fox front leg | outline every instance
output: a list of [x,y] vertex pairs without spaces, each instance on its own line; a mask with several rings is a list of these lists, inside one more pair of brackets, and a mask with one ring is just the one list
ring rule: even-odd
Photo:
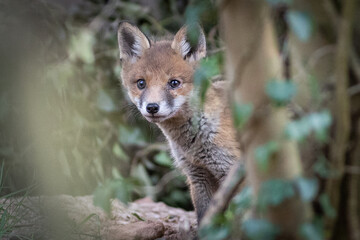
[[192,166],[191,169],[188,169],[188,180],[190,185],[190,189],[192,201],[197,215],[198,224],[199,224],[206,211],[214,193],[215,193],[219,186],[218,182],[214,176],[210,172],[204,168],[196,166]]

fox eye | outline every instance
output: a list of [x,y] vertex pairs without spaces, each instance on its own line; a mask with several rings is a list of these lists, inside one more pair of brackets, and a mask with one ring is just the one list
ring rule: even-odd
[[146,83],[144,79],[141,79],[137,80],[137,87],[140,89],[144,89],[146,85]]
[[174,80],[170,80],[169,84],[171,88],[175,89],[176,88],[180,86],[180,81],[179,80],[173,79]]

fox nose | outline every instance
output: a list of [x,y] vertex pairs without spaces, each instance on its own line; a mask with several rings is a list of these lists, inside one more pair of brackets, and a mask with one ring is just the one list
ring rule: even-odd
[[157,113],[159,110],[159,105],[155,103],[149,103],[146,107],[147,112],[153,114]]

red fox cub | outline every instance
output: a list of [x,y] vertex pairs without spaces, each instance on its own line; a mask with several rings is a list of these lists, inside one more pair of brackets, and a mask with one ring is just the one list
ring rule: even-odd
[[201,220],[213,195],[228,173],[235,161],[239,160],[241,155],[238,142],[236,140],[230,109],[227,103],[226,88],[226,82],[215,82],[207,92],[206,101],[203,108],[198,108],[190,103],[195,91],[193,81],[193,77],[198,61],[206,56],[206,45],[204,33],[200,27],[198,40],[196,45],[192,47],[187,38],[187,27],[181,28],[172,40],[151,41],[137,27],[123,21],[118,28],[118,41],[122,66],[121,78],[131,100],[147,120],[156,124],[162,131],[168,140],[175,163],[187,177],[191,192],[192,200],[197,214],[198,222]]

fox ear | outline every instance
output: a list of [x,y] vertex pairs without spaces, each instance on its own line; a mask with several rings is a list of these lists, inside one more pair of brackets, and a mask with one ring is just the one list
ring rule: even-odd
[[[195,25],[195,26],[191,28],[187,26],[183,26],[176,34],[172,43],[171,47],[176,51],[186,60],[190,62],[197,61],[201,59],[206,56],[206,42],[204,33],[202,29],[199,25]],[[192,42],[191,39],[195,39]]]
[[143,54],[144,50],[150,48],[151,44],[149,39],[141,32],[139,28],[127,22],[121,22],[118,28],[118,42],[120,53],[120,59],[127,61],[134,62]]

